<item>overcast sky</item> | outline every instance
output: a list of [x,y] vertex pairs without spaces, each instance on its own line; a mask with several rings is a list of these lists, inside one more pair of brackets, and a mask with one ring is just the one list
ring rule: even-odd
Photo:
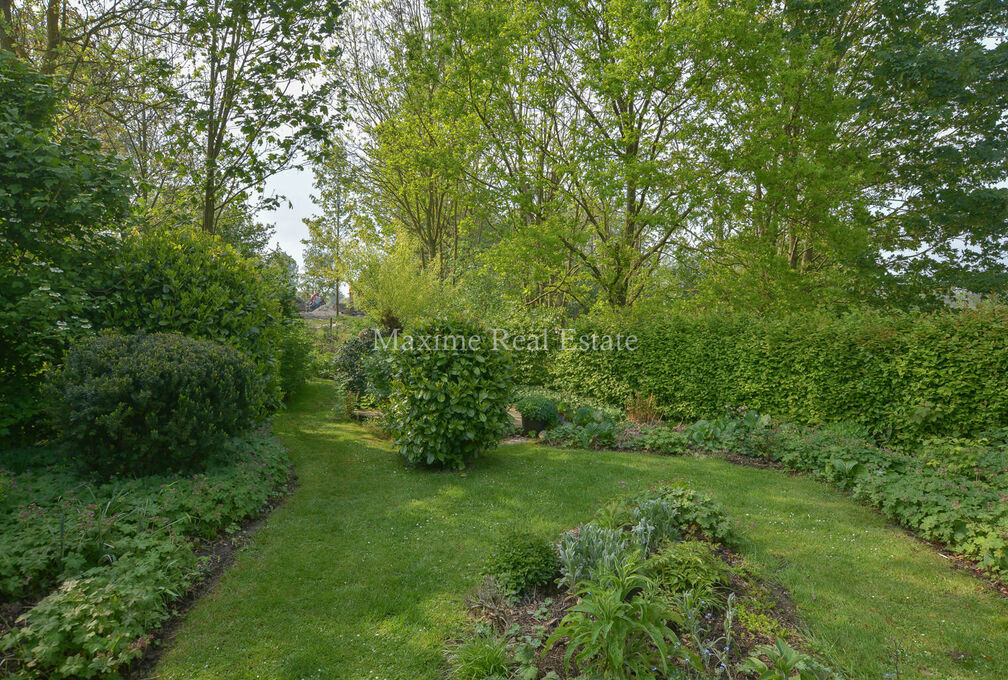
[[304,247],[300,240],[307,237],[307,229],[301,219],[312,216],[314,208],[311,198],[313,173],[309,167],[303,171],[287,170],[271,178],[266,184],[267,193],[284,195],[286,199],[278,210],[269,212],[261,212],[259,216],[260,221],[274,226],[275,232],[271,247],[278,245],[281,249],[295,258],[300,267],[304,267],[302,253]]

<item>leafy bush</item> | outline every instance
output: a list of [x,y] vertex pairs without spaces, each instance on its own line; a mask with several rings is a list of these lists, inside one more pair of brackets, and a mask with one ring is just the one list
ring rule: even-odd
[[365,394],[369,387],[368,376],[366,370],[366,360],[375,352],[375,334],[373,329],[365,329],[358,334],[348,338],[338,346],[333,361],[333,365],[336,379],[346,389],[361,395]]
[[8,502],[13,511],[0,516],[0,599],[39,598],[61,580],[75,577],[87,569],[116,561],[133,552],[144,552],[148,536],[168,531],[194,539],[208,539],[237,528],[240,522],[260,511],[276,494],[288,477],[288,460],[284,448],[264,434],[258,433],[231,439],[211,456],[206,472],[188,476],[162,475],[132,480],[114,479],[100,483],[34,448],[25,452],[26,466],[10,460],[6,451],[2,464],[22,471],[13,473]]
[[688,451],[690,442],[687,434],[665,427],[660,426],[642,429],[635,441],[635,445],[646,450],[668,455],[678,455]]
[[729,545],[737,544],[738,535],[723,506],[709,495],[704,495],[682,484],[662,484],[632,499],[632,507],[648,509],[639,511],[645,516],[651,518],[664,517],[666,536],[672,536],[672,526],[680,534],[696,538],[704,538]]
[[252,363],[239,351],[213,342],[171,334],[122,336],[109,333],[72,348],[55,382],[54,417],[63,438],[71,444],[85,466],[106,473],[137,475],[198,467],[225,438],[249,428],[262,413],[264,397],[261,379]]
[[585,448],[604,448],[614,445],[618,434],[617,428],[612,422],[606,421],[596,422],[592,421],[585,425],[578,425],[571,422],[562,423],[556,427],[543,433],[543,441],[550,444],[570,447]]
[[146,634],[168,617],[168,602],[182,594],[196,574],[196,555],[186,546],[168,540],[149,546],[142,554],[128,555],[109,566],[92,568],[76,578],[69,579],[20,618],[25,626],[15,629],[0,642],[0,647],[12,652],[19,661],[26,677],[69,678],[88,678],[118,676],[118,669],[141,657],[150,641]]
[[128,214],[131,189],[127,164],[113,153],[102,151],[100,140],[66,128],[60,98],[51,77],[37,73],[27,62],[6,49],[0,51],[0,265],[0,440],[35,441],[40,433],[45,403],[41,397],[47,368],[57,364],[70,343],[93,332],[88,318],[96,300],[88,296],[94,267],[91,259],[114,249],[115,243],[99,234]]
[[599,571],[605,569],[613,569],[626,555],[629,550],[628,542],[622,530],[614,528],[605,528],[594,523],[587,523],[579,526],[576,531],[566,532],[562,535],[559,547],[559,558],[561,563],[562,577],[561,582],[572,589],[583,581],[591,578]]
[[302,353],[301,340],[294,337],[292,327],[302,325],[293,306],[293,293],[285,274],[254,259],[246,258],[229,245],[197,229],[175,229],[132,233],[124,238],[118,253],[105,266],[101,287],[105,300],[95,318],[95,327],[128,333],[145,332],[171,332],[221,343],[242,350],[254,361],[265,380],[268,404],[277,407],[284,394],[284,384],[297,384],[300,367],[285,362],[307,362],[307,354]]
[[536,587],[547,585],[558,575],[560,566],[556,551],[549,541],[529,533],[514,532],[504,537],[497,545],[486,566],[486,573],[494,578],[502,590],[511,597],[516,597]]
[[767,458],[794,470],[808,472],[849,492],[858,500],[870,504],[898,523],[917,532],[925,539],[942,543],[955,552],[975,561],[982,568],[1000,576],[1008,572],[1008,465],[1008,449],[985,441],[958,439],[931,439],[914,455],[880,448],[868,441],[851,435],[852,428],[844,426],[809,428],[783,426],[779,429],[780,443]]
[[583,427],[601,420],[595,409],[592,408],[586,405],[581,405],[573,413],[571,419],[574,424]]
[[[778,637],[774,645],[760,645],[753,650],[754,654],[744,661],[740,668],[758,675],[759,680],[827,680],[838,677],[832,670],[824,666],[810,656],[794,649]],[[769,664],[761,660],[760,656],[767,657]]]
[[[417,339],[413,350],[403,345],[391,353],[395,371],[391,386],[390,422],[395,443],[410,463],[460,468],[470,459],[494,447],[510,422],[507,409],[511,394],[509,357],[504,352],[494,350],[489,338],[476,323],[460,320],[436,320],[422,323],[411,329],[410,336]],[[449,348],[433,349],[434,338],[440,338]],[[431,349],[422,348],[420,338],[430,339]],[[470,345],[467,340],[476,337],[479,341]]]
[[973,436],[1008,422],[1008,306],[991,306],[929,314],[857,311],[838,317],[826,312],[777,317],[755,316],[691,316],[666,314],[644,321],[629,318],[583,319],[576,324],[575,333],[633,333],[640,339],[636,351],[609,352],[573,351],[556,352],[550,368],[552,387],[574,393],[596,395],[614,405],[623,405],[637,392],[654,395],[665,419],[688,422],[719,417],[725,404],[744,404],[761,413],[805,425],[834,420],[861,423],[882,439],[913,442],[932,436]]
[[278,366],[280,385],[284,395],[291,395],[301,388],[313,374],[314,364],[314,344],[309,331],[301,324],[294,323],[284,326],[279,335],[277,343],[278,355]]
[[559,417],[556,401],[540,395],[531,394],[520,398],[514,406],[522,418],[522,427],[525,432],[540,431],[553,427],[557,424]]

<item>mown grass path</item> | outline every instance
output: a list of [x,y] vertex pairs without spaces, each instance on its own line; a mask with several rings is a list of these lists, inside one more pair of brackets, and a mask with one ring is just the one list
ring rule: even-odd
[[331,385],[314,383],[275,419],[274,429],[289,448],[301,484],[221,578],[213,592],[196,605],[171,643],[153,677],[178,680],[219,679],[381,678],[411,680],[443,677],[442,644],[465,620],[460,596],[478,580],[482,560],[502,531],[520,527],[553,535],[588,518],[599,501],[663,480],[682,479],[698,489],[710,490],[740,522],[748,541],[742,552],[768,576],[789,589],[817,650],[844,662],[855,678],[1008,678],[1008,603],[927,547],[824,484],[774,471],[741,467],[717,460],[563,450],[531,445],[503,446],[462,475],[408,469],[389,446],[355,425],[337,422],[328,414],[335,394]]

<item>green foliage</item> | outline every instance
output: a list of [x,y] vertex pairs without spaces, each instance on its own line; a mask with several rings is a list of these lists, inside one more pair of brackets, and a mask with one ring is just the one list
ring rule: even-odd
[[54,420],[63,439],[69,442],[82,465],[105,474],[141,475],[170,470],[189,470],[200,467],[215,447],[231,436],[249,428],[262,413],[264,397],[261,380],[252,363],[240,351],[213,342],[169,334],[123,336],[110,333],[72,348],[54,383]]
[[234,437],[212,456],[205,472],[187,476],[163,475],[130,480],[94,481],[57,457],[36,449],[25,449],[19,462],[16,452],[4,452],[1,465],[12,470],[8,504],[14,508],[0,518],[0,597],[14,599],[43,597],[57,582],[145,549],[146,544],[166,532],[205,540],[236,529],[239,523],[257,512],[271,500],[288,477],[288,462],[284,449],[263,434]]
[[556,551],[550,542],[534,534],[514,532],[504,537],[497,545],[489,559],[486,568],[486,573],[493,577],[506,594],[513,598],[517,597],[534,588],[549,584],[559,574],[560,566]]
[[8,656],[6,669],[19,678],[68,678],[117,677],[124,667],[144,654],[155,628],[168,617],[170,603],[183,595],[196,575],[197,558],[191,539],[211,539],[235,530],[242,521],[262,511],[280,491],[290,472],[285,449],[269,436],[259,434],[231,439],[211,461],[206,472],[186,477],[164,476],[97,482],[41,450],[11,451],[0,453],[0,464],[13,470],[10,503],[16,505],[16,511],[0,515],[0,598],[41,600],[20,618],[21,624],[0,640],[0,647]]
[[39,396],[46,369],[59,362],[70,342],[90,333],[89,313],[96,301],[87,296],[92,268],[90,257],[106,245],[97,233],[123,217],[127,209],[130,184],[123,161],[102,151],[99,141],[76,132],[64,131],[59,123],[63,113],[50,79],[37,73],[7,50],[0,50],[0,357],[0,437],[31,435],[46,404]]
[[611,421],[591,421],[584,425],[578,425],[572,422],[565,422],[554,428],[543,432],[543,441],[551,444],[569,447],[586,448],[605,448],[614,445],[618,433],[617,428]]
[[573,413],[570,420],[576,425],[583,427],[596,422],[600,420],[599,415],[596,410],[586,405],[580,405]]
[[230,246],[196,229],[180,228],[172,230],[156,230],[126,235],[119,253],[106,264],[102,288],[105,298],[96,318],[96,326],[126,332],[172,332],[229,345],[245,352],[255,362],[266,381],[269,404],[276,407],[284,393],[284,385],[297,385],[307,360],[304,344],[293,327],[301,324],[292,305],[293,292],[283,272],[243,256]]
[[577,332],[634,333],[640,338],[636,351],[600,352],[572,350],[557,353],[552,369],[555,385],[562,390],[602,396],[613,404],[624,404],[635,392],[654,393],[666,420],[694,421],[717,419],[727,405],[745,405],[753,411],[802,424],[836,421],[858,422],[881,438],[911,442],[931,436],[968,436],[997,427],[1008,418],[1008,307],[986,306],[976,309],[930,314],[854,312],[838,317],[822,313],[778,317],[657,315],[649,319],[585,320]]
[[277,359],[280,387],[284,395],[288,396],[293,394],[304,385],[313,374],[314,368],[314,344],[309,330],[299,323],[291,323],[284,326],[277,339]]
[[[511,395],[509,356],[505,353],[494,350],[489,337],[477,323],[461,320],[435,320],[418,323],[400,341],[400,349],[391,352],[395,372],[391,385],[391,407],[389,418],[396,445],[410,463],[460,468],[470,459],[493,448],[510,422],[506,411]],[[406,348],[406,338],[414,338],[413,348]],[[422,348],[421,337],[428,342],[430,349]],[[440,349],[434,349],[437,338],[441,341]]]
[[[681,534],[731,545],[737,544],[739,537],[732,522],[721,504],[708,495],[704,495],[682,484],[661,484],[631,500],[631,507],[642,509],[639,516],[655,518],[654,524],[665,532],[662,537],[672,537],[672,527]],[[661,524],[657,523],[657,518],[661,518]]]
[[634,445],[650,451],[667,455],[678,455],[687,452],[690,442],[687,434],[662,426],[643,428],[633,441]]
[[583,582],[577,591],[581,601],[570,609],[546,642],[546,650],[563,638],[567,638],[565,661],[568,665],[572,658],[582,668],[590,668],[608,678],[618,679],[655,678],[657,668],[666,677],[669,669],[668,662],[678,641],[669,624],[679,621],[677,614],[653,595],[656,585],[639,571],[639,564],[631,560],[610,571],[601,571],[593,582]]
[[560,539],[559,551],[562,573],[561,584],[573,590],[579,583],[592,578],[598,571],[608,568],[614,568],[621,560],[625,559],[629,548],[627,540],[621,528],[603,527],[593,522],[579,525],[576,531],[565,532]]
[[842,425],[803,429],[789,426],[779,428],[779,441],[767,457],[794,470],[808,472],[849,492],[857,499],[870,504],[898,523],[915,531],[925,539],[939,542],[974,561],[982,568],[996,574],[1008,573],[1008,538],[1005,534],[1008,516],[1005,491],[1008,487],[1008,450],[1003,445],[985,440],[931,439],[916,453],[910,454],[884,449],[856,436],[859,428]]
[[369,385],[365,362],[375,351],[375,332],[371,329],[366,329],[358,334],[350,337],[339,345],[333,358],[333,366],[336,379],[346,389],[351,390],[360,395],[364,394],[368,389]]
[[[801,680],[826,680],[836,677],[832,671],[816,661],[810,656],[792,648],[784,641],[778,638],[773,645],[761,645],[755,648],[754,655],[744,661],[740,668],[757,674],[758,680],[790,680],[794,678]],[[759,656],[767,657],[769,664],[762,661]]]
[[559,415],[556,402],[544,396],[535,394],[529,394],[518,399],[515,404],[516,409],[522,417],[522,426],[525,431],[540,431],[554,426],[558,423]]
[[450,673],[451,680],[505,680],[509,675],[510,664],[506,638],[485,634],[477,634],[455,646],[449,655]]
[[648,560],[647,568],[661,589],[671,593],[690,591],[703,600],[709,600],[716,592],[727,584],[729,568],[713,551],[711,544],[705,541],[689,540],[678,542],[664,542],[654,556]]

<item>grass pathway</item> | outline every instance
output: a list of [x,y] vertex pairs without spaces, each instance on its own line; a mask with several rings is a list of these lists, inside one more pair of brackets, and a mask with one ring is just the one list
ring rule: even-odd
[[[702,459],[561,450],[531,445],[504,446],[476,464],[464,476],[405,468],[388,443],[372,438],[362,428],[328,418],[334,388],[314,382],[275,421],[274,429],[289,448],[301,485],[225,573],[213,592],[193,608],[153,676],[173,680],[326,678],[420,680],[442,677],[441,643],[464,622],[460,596],[477,581],[484,557],[502,531],[522,527],[553,535],[588,518],[599,501],[645,488],[656,480],[682,479],[696,488],[710,490],[741,523],[740,531],[750,539],[742,552],[766,574],[789,589],[817,650],[844,661],[855,678],[1005,678],[1008,665],[1008,602],[986,590],[978,580],[950,568],[948,561],[834,490],[808,479]],[[898,648],[899,676],[892,659]]]

